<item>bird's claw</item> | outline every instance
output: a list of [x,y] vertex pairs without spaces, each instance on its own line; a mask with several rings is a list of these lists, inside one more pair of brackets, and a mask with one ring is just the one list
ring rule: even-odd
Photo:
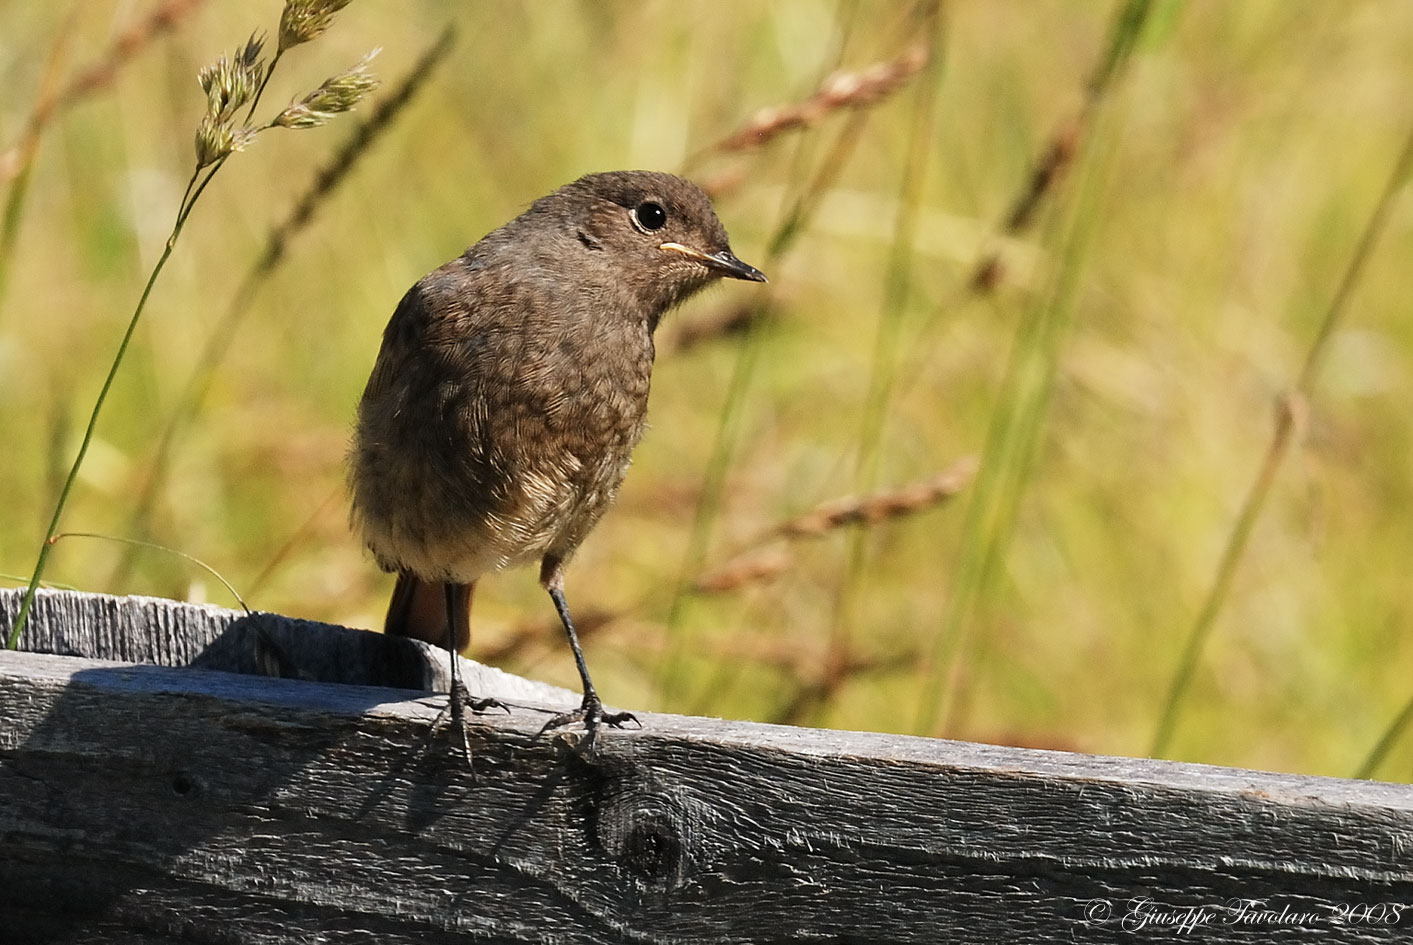
[[481,713],[494,709],[500,709],[510,714],[510,708],[495,698],[473,698],[464,682],[457,678],[450,690],[448,708],[453,718],[458,719],[463,718],[465,710],[469,708],[473,713]]
[[605,713],[602,704],[596,695],[588,695],[577,709],[556,715],[547,721],[541,730],[541,734],[556,728],[575,723],[583,723],[591,737],[601,723],[614,728],[621,728],[630,721],[641,729],[641,724],[633,714],[626,712]]
[[474,768],[465,719],[465,713],[468,708],[474,713],[481,713],[494,708],[503,709],[508,715],[512,711],[503,703],[493,698],[473,698],[463,682],[458,678],[453,684],[450,690],[447,704],[432,721],[429,730],[428,738],[432,738],[445,719],[456,732],[460,749],[468,769],[474,774]]

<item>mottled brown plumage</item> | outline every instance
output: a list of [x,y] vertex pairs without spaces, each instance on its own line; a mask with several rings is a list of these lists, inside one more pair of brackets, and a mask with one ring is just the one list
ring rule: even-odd
[[692,183],[665,173],[630,171],[587,176],[558,190],[414,285],[399,304],[384,333],[382,347],[359,408],[351,465],[354,521],[381,567],[399,575],[385,630],[462,648],[469,641],[470,586],[483,574],[538,560],[543,584],[555,600],[585,685],[582,709],[551,724],[581,717],[592,727],[602,716],[562,594],[563,565],[612,502],[644,427],[654,352],[653,332],[664,312],[720,276],[764,282],[764,275],[736,259],[707,197]]

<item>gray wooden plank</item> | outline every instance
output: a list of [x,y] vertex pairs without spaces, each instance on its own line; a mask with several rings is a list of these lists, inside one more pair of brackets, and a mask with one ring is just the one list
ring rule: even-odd
[[[38,596],[20,645],[21,650],[173,667],[186,666],[250,674],[446,692],[448,684],[447,653],[417,641],[258,611],[252,612],[138,596],[125,597],[44,589]],[[463,679],[475,695],[568,706],[577,705],[577,694],[464,659],[459,662]],[[0,589],[0,637],[8,636],[23,597],[22,589]]]
[[[537,734],[547,712],[529,708],[472,720],[473,777],[442,738],[427,742],[427,728],[444,700],[417,692],[22,653],[0,654],[0,901],[13,941],[384,942],[930,942],[1167,941],[1179,935],[1169,925],[1132,926],[1137,917],[1193,918],[1203,942],[1389,942],[1406,940],[1412,918],[1337,922],[1339,906],[1387,903],[1413,908],[1413,793],[1407,786],[642,713],[642,731],[605,731],[590,754],[576,753],[568,738]],[[1286,921],[1234,922],[1236,898],[1266,900]],[[1142,896],[1168,908],[1131,911]]]

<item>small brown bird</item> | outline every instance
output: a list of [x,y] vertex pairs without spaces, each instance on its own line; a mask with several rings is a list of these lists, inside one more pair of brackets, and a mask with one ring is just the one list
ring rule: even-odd
[[606,714],[593,686],[563,592],[564,564],[612,502],[644,428],[657,324],[668,310],[720,276],[764,283],[765,275],[736,258],[707,196],[691,182],[665,173],[628,171],[588,175],[535,202],[529,209],[414,285],[400,302],[384,332],[381,350],[359,407],[350,465],[354,521],[382,569],[398,574],[384,630],[446,646],[452,651],[454,716],[467,696],[456,674],[455,654],[469,643],[469,611],[474,583],[485,574],[539,559],[541,582],[554,601],[584,686],[580,709],[552,718],[545,728],[581,720],[592,732],[600,721],[617,726],[633,718],[629,713]]

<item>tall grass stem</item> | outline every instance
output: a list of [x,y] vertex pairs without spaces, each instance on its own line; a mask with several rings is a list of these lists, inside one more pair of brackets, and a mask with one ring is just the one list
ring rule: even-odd
[[[161,435],[127,523],[128,534],[147,535],[151,530],[150,521],[157,499],[167,481],[177,443],[196,415],[210,388],[213,379],[257,293],[285,258],[291,241],[311,223],[323,202],[334,192],[418,92],[455,43],[455,27],[449,24],[434,42],[429,45],[400,82],[375,108],[320,170],[283,219],[267,236],[265,247],[246,272],[221,318],[206,340],[196,364]],[[106,582],[110,588],[121,588],[130,576],[143,545],[129,545]]]
[[[182,207],[171,232],[147,281],[121,340],[99,393],[95,401],[77,453],[61,489],[22,602],[6,642],[7,649],[16,650],[53,547],[52,537],[58,533],[61,518],[93,439],[101,412],[154,286],[172,253],[185,222],[187,207]],[[187,188],[189,194],[196,177],[201,173],[197,170]],[[190,198],[194,203],[199,191]]]
[[[859,427],[853,488],[860,493],[870,493],[877,485],[880,463],[880,450],[897,368],[899,340],[910,296],[916,237],[934,135],[937,95],[943,76],[942,57],[944,23],[939,4],[930,6],[918,28],[926,38],[926,61],[915,89],[908,144],[900,177],[898,207],[886,271],[884,289]],[[836,594],[823,673],[827,692],[842,680],[841,672],[848,662],[858,596],[866,569],[866,556],[870,532],[865,526],[849,529],[844,568]]]
[[[1180,659],[1164,701],[1149,753],[1156,758],[1165,754],[1171,745],[1182,705],[1188,694],[1203,650],[1231,590],[1237,569],[1243,557],[1252,532],[1271,493],[1278,471],[1296,435],[1299,418],[1303,416],[1332,336],[1343,319],[1349,301],[1390,218],[1398,195],[1413,172],[1413,128],[1409,135],[1330,302],[1291,391],[1279,398],[1272,438],[1256,476],[1246,496],[1220,558],[1213,581],[1184,644]],[[1410,722],[1410,713],[1401,714],[1379,745],[1389,741]],[[1373,760],[1378,761],[1377,748]]]

